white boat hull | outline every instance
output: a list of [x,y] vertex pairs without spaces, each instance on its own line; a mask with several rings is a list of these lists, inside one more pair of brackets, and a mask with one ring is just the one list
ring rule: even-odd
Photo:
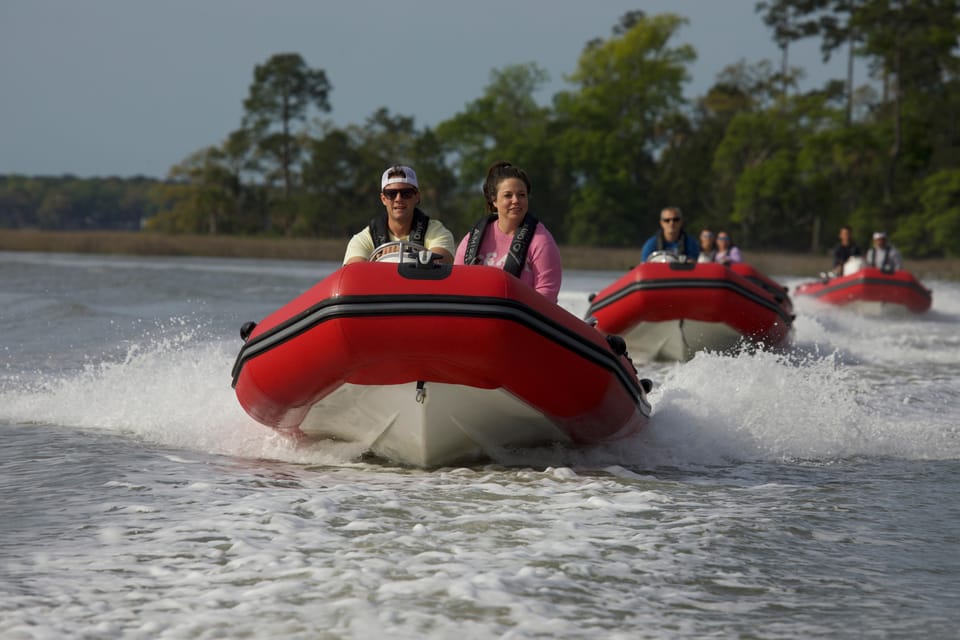
[[570,443],[568,435],[541,413],[501,389],[485,389],[438,383],[426,383],[421,402],[415,383],[386,386],[362,386],[346,384],[314,406],[299,428],[309,438],[326,438],[358,444],[378,457],[418,467],[436,467],[494,457],[498,450],[541,445],[549,443]]
[[907,317],[912,313],[907,306],[898,303],[877,301],[856,300],[844,305],[846,309],[853,311],[862,315],[870,316]]
[[635,362],[666,361],[688,361],[699,351],[724,351],[733,349],[741,343],[742,335],[727,324],[718,322],[707,322],[685,319],[658,322],[640,322],[624,337],[630,356]]

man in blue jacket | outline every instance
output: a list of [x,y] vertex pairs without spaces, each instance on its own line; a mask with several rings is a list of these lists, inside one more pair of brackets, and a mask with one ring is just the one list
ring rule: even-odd
[[653,252],[668,252],[677,255],[681,261],[689,261],[696,262],[700,252],[699,244],[697,240],[687,235],[683,229],[684,223],[682,213],[679,207],[667,207],[660,212],[660,231],[645,242],[642,249],[642,262],[646,262]]

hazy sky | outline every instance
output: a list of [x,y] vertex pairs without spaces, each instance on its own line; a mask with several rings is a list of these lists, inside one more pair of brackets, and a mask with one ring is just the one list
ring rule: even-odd
[[[756,0],[381,0],[0,0],[0,173],[93,176],[165,176],[170,167],[204,147],[218,144],[239,126],[254,67],[276,53],[298,52],[310,67],[324,69],[332,86],[330,118],[339,125],[360,124],[379,107],[387,107],[393,115],[414,116],[417,126],[433,125],[456,114],[484,91],[492,69],[534,61],[549,72],[552,80],[541,96],[543,105],[565,85],[564,76],[572,72],[587,40],[608,37],[622,15],[635,8],[651,14],[671,12],[690,19],[673,44],[691,43],[698,53],[686,95],[702,95],[725,65],[780,58],[755,8]],[[842,60],[823,68],[815,43],[791,53],[791,64],[807,68],[809,87],[843,75]]]

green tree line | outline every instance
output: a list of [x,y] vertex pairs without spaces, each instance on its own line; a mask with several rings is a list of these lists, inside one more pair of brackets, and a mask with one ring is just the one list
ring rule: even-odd
[[[379,109],[360,124],[338,127],[328,120],[332,87],[323,70],[310,68],[298,53],[276,54],[255,68],[241,123],[220,145],[199,150],[170,169],[167,180],[0,177],[0,225],[51,228],[145,228],[180,233],[347,237],[379,210],[378,175],[391,163],[411,164],[419,173],[425,209],[462,236],[484,209],[479,187],[489,163],[503,158],[526,168],[533,182],[530,207],[562,243],[585,246],[637,246],[656,229],[657,212],[666,204],[682,207],[691,225],[727,228],[743,247],[818,252],[833,243],[839,225],[850,224],[861,239],[875,229],[886,229],[904,252],[916,257],[960,255],[960,0],[769,0],[755,5],[780,51],[780,60],[728,65],[704,95],[689,101],[682,95],[697,51],[675,40],[686,19],[670,14],[626,13],[606,36],[586,43],[564,89],[543,106],[534,97],[550,78],[536,63],[493,69],[481,95],[435,127],[417,127],[414,118]],[[846,60],[847,76],[806,92],[798,90],[803,71],[788,64],[793,46],[807,38],[818,42],[825,62],[835,57]],[[869,68],[869,78],[855,78],[856,66]]]

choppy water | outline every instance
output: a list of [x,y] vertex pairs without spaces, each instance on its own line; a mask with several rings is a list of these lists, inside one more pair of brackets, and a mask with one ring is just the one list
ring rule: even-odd
[[[349,446],[325,444],[297,450],[248,418],[235,402],[229,379],[242,321],[259,319],[334,269],[332,264],[203,259],[151,259],[0,253],[0,557],[0,637],[7,638],[660,638],[957,638],[960,625],[960,284],[934,281],[934,309],[924,317],[893,320],[862,317],[799,300],[795,348],[785,353],[701,354],[686,364],[644,366],[642,373],[654,379],[652,426],[633,441],[577,453],[545,450],[488,465],[426,472],[360,462]],[[567,272],[560,303],[582,316],[588,295],[615,279],[615,273]]]

